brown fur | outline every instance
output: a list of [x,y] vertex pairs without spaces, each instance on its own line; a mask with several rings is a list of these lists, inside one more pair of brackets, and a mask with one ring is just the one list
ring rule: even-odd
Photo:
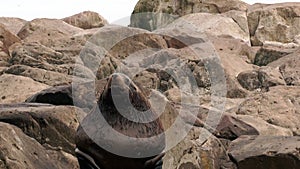
[[[163,133],[163,128],[159,119],[157,119],[148,123],[139,123],[131,121],[125,118],[117,111],[111,95],[114,89],[118,95],[115,97],[126,97],[121,94],[129,94],[129,98],[131,103],[135,109],[127,109],[126,104],[124,106],[125,113],[131,113],[135,114],[147,110],[155,115],[155,112],[151,109],[151,105],[140,88],[135,85],[129,78],[121,74],[112,74],[110,77],[98,101],[99,108],[104,118],[111,127],[118,132],[131,137],[140,138],[148,138]],[[158,159],[154,157],[140,158],[134,158],[122,157],[109,152],[98,146],[88,135],[85,131],[85,127],[89,128],[89,133],[97,133],[99,123],[98,125],[96,120],[98,111],[94,108],[81,124],[86,127],[79,126],[76,138],[76,146],[82,151],[90,155],[101,169],[145,169],[154,164]],[[162,152],[166,142],[164,140],[152,140],[148,142],[146,146],[149,146],[155,148],[159,148]],[[106,139],[102,137],[95,137],[98,139]],[[89,122],[86,126],[85,122]]]

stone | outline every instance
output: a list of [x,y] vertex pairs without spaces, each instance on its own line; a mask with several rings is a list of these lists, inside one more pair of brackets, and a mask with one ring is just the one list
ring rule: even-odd
[[40,91],[49,87],[50,86],[35,81],[30,78],[26,77],[13,75],[8,74],[4,74],[0,76],[0,88],[1,92],[0,97],[0,103],[13,103],[24,102],[27,98],[35,93]]
[[97,28],[103,27],[103,26],[108,24],[108,22],[101,16],[98,13],[90,11],[85,11],[71,16],[69,17],[63,18],[62,20],[69,24],[74,26],[77,27],[84,29],[88,29]]
[[7,30],[8,30],[12,33],[16,35],[18,34],[18,33],[21,29],[26,23],[28,21],[19,18],[9,17],[0,17],[0,24],[3,24]]
[[286,84],[286,85],[293,86],[299,86],[300,84],[300,66],[299,68],[300,63],[299,58],[300,50],[299,47],[296,51],[280,59],[269,64],[268,66],[272,67],[279,70]]
[[262,46],[265,44],[288,44],[292,46],[299,46],[299,41],[300,27],[299,29],[300,22],[299,18],[300,14],[300,3],[281,3],[277,4],[255,4],[249,7],[247,12],[248,22],[251,38],[251,42],[253,46]]
[[285,128],[291,130],[293,133],[293,135],[300,135],[300,123],[298,119],[300,118],[299,113],[299,98],[300,89],[299,87],[283,86],[276,86],[274,87],[270,87],[270,91],[265,93],[254,93],[250,96],[243,102],[241,103],[237,112],[235,112],[239,115],[249,115],[261,118],[267,122],[271,124]]
[[35,139],[31,138],[23,133],[21,129],[17,128],[16,126],[5,123],[0,122],[0,129],[1,133],[0,140],[0,168],[17,168],[21,169],[34,168],[55,168],[60,169],[72,167],[70,168],[80,169],[76,160],[72,155],[65,153],[62,155],[58,153],[53,155],[53,151],[48,150],[38,143]]
[[258,132],[260,136],[293,136],[293,134],[291,130],[289,129],[273,125],[269,123],[258,117],[256,117],[249,115],[237,115],[236,118],[250,125],[255,128]]
[[245,42],[249,43],[250,41],[249,35],[248,33],[243,31],[241,27],[231,18],[223,15],[217,14],[199,13],[195,13],[193,14],[185,15],[171,23],[172,24],[165,26],[168,27],[174,27],[173,25],[185,26],[189,26],[188,25],[198,32],[198,33],[202,33],[208,35],[218,37],[231,37],[237,39],[243,40]]
[[[160,23],[161,22],[168,22],[169,19],[173,20],[174,18],[183,16],[188,14],[195,13],[214,13],[212,14],[224,13],[232,10],[241,11],[246,11],[248,6],[249,5],[239,0],[224,0],[226,1],[214,0],[203,1],[191,0],[183,1],[173,0],[159,1],[157,0],[153,1],[139,0],[134,9],[133,14],[131,17],[131,26],[142,28],[149,30],[155,30]],[[165,18],[161,18],[163,17],[159,14],[163,12]]]
[[71,154],[74,154],[75,146],[75,136],[76,130],[79,124],[79,117],[86,115],[82,110],[71,106],[53,106],[49,105],[33,106],[24,104],[26,105],[16,105],[16,107],[13,105],[5,106],[5,105],[0,108],[0,121],[14,125],[20,128],[27,135],[33,138],[37,141],[42,145],[54,149],[60,149]]
[[[87,113],[96,105],[96,101],[100,96],[104,87],[107,82],[107,79],[104,79],[100,80],[96,80],[94,86],[93,85],[94,81],[82,83],[75,83],[68,85],[64,85],[51,87],[35,94],[26,99],[27,104],[28,103],[40,103],[56,105],[68,105],[72,106],[73,105],[82,108]],[[92,88],[95,87],[95,89]]]
[[17,37],[17,36],[6,29],[5,26],[0,24],[0,56],[0,61],[3,61],[8,62],[10,58],[9,53],[9,47],[16,43],[20,42],[20,38]]
[[241,136],[240,138],[234,141],[230,145],[229,150],[229,154],[232,160],[234,160],[237,165],[239,169],[254,169],[252,168],[263,169],[267,168],[270,169],[279,169],[286,168],[295,169],[300,166],[300,154],[299,150],[300,142],[300,137],[266,136]]
[[[170,150],[166,152],[166,154],[163,160],[163,168],[167,169],[172,168],[184,169],[185,168],[219,168],[225,163],[221,160],[226,160],[226,151],[223,146],[221,142],[215,137],[210,134],[207,130],[197,127],[193,127],[189,132],[187,136],[178,144]],[[207,139],[203,138],[207,136]]]
[[272,62],[277,60],[294,52],[295,52],[296,49],[292,48],[285,48],[281,46],[280,47],[268,45],[267,45],[260,47],[260,48],[257,52],[253,61],[251,62],[254,64],[260,66],[265,66],[271,63]]
[[74,35],[82,31],[82,29],[72,26],[61,20],[55,19],[35,19],[31,21],[26,23],[20,31],[19,30],[18,36],[23,40],[31,42],[39,42],[42,44],[47,46],[46,44],[51,41],[53,41],[62,37],[63,36],[67,36]]
[[215,130],[216,131],[211,131],[216,137],[230,140],[234,140],[243,135],[257,135],[259,134],[257,130],[252,126],[234,117],[227,114],[224,114],[220,120]]
[[256,70],[245,71],[240,73],[237,77],[238,80],[242,87],[248,90],[253,91],[257,89],[260,89],[264,91],[268,91],[270,86],[271,87],[281,85],[285,85],[285,81],[284,81],[282,76],[279,71],[280,70],[275,68],[269,67],[262,67]]
[[72,76],[68,75],[64,75],[64,74],[53,71],[44,70],[44,69],[35,68],[23,65],[16,65],[9,67],[5,72],[5,73],[13,75],[21,76],[25,77],[30,78],[37,82],[51,86],[54,86],[66,84],[70,84],[72,81]]

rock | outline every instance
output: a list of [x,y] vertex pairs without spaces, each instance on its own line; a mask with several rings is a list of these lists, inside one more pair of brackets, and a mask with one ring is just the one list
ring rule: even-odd
[[271,124],[285,128],[290,129],[294,135],[300,135],[300,123],[298,119],[300,118],[298,111],[300,103],[299,96],[300,88],[298,87],[277,86],[271,87],[269,92],[263,93],[255,93],[240,104],[237,114],[242,115],[250,115],[255,117],[259,117]]
[[16,65],[9,67],[5,72],[5,73],[10,74],[21,76],[28,77],[36,81],[50,86],[54,86],[66,84],[70,84],[72,81],[72,76],[64,75],[64,74],[52,71],[45,70],[43,69],[33,68],[28,66],[22,65]]
[[234,140],[243,135],[257,135],[259,134],[257,130],[252,126],[232,116],[226,114],[224,115],[223,115],[215,130],[216,131],[211,131],[216,137],[230,140]]
[[254,117],[249,115],[238,115],[236,118],[250,125],[255,128],[258,132],[260,136],[293,136],[293,134],[291,130],[281,127],[273,125],[269,123],[268,123],[262,119],[258,117]]
[[281,59],[278,60],[269,64],[268,66],[273,67],[277,69],[279,69],[280,73],[281,73],[286,84],[287,85],[289,85],[294,86],[292,85],[299,86],[300,84],[300,66],[299,68],[300,63],[299,58],[300,50],[298,47],[298,50],[291,54],[281,58]]
[[[161,19],[164,22],[175,15],[180,17],[188,14],[195,13],[224,13],[233,10],[242,11],[246,11],[248,4],[245,3],[239,0],[227,0],[223,1],[217,0],[199,1],[193,0],[181,1],[173,0],[159,1],[157,0],[153,1],[139,0],[134,9],[133,14],[131,17],[131,26],[148,29],[148,30],[152,30],[156,29],[156,25],[160,23]],[[160,13],[165,13],[165,19],[162,19]]]
[[18,33],[21,29],[26,23],[27,21],[24,20],[19,18],[7,17],[0,17],[0,24],[3,24],[7,30],[8,30],[14,34],[17,35]]
[[15,43],[21,42],[20,41],[20,39],[15,35],[9,31],[2,25],[0,25],[0,56],[1,56],[0,61],[4,61],[6,62],[10,59],[9,52],[9,47]]
[[213,136],[205,138],[199,137],[200,136],[207,136],[211,134],[208,131],[204,129],[196,127],[193,127],[190,131],[188,135],[177,145],[169,151],[166,154],[163,160],[163,168],[165,169],[176,168],[180,169],[187,168],[220,168],[224,163],[222,160],[226,159],[226,151],[223,147],[221,142]]
[[272,46],[269,45],[268,47],[267,45],[260,47],[260,48],[257,52],[253,61],[251,62],[254,64],[260,66],[265,66],[272,62],[277,60],[285,56],[294,52],[295,52],[296,49],[291,48],[285,48],[281,46],[280,47]]
[[4,106],[0,108],[0,121],[14,125],[22,129],[25,134],[33,138],[37,141],[42,145],[46,147],[51,147],[54,149],[61,149],[66,152],[73,154],[75,149],[75,145],[74,141],[76,130],[79,124],[78,118],[84,116],[85,114],[83,111],[77,108],[69,106],[49,106],[49,105],[34,107],[24,104],[26,105],[17,105]]
[[[79,107],[83,109],[87,109],[85,112],[87,113],[95,106],[97,98],[99,98],[106,83],[107,83],[107,79],[103,79],[95,82],[94,86],[93,85],[93,81],[89,82],[81,83],[70,85],[65,85],[52,87],[39,92],[32,96],[27,99],[26,100],[27,103],[43,103],[55,105],[73,105]],[[93,90],[93,87],[97,88]]]
[[265,44],[274,44],[278,43],[285,44],[290,44],[294,46],[299,46],[299,38],[300,30],[299,26],[300,7],[300,3],[280,3],[278,4],[256,4],[249,7],[247,13],[252,45],[255,46],[261,46]]
[[232,142],[229,148],[229,154],[234,161],[237,165],[239,169],[254,169],[252,168],[263,169],[267,168],[270,169],[279,169],[286,168],[295,169],[300,166],[300,154],[299,150],[300,146],[300,137],[285,137],[263,136],[243,136],[238,139]]
[[108,24],[108,22],[101,16],[98,13],[89,11],[85,11],[80,13],[69,17],[63,18],[62,20],[69,24],[74,25],[72,26],[78,27],[83,29],[87,29],[98,28]]
[[69,168],[69,167],[77,169],[79,168],[77,161],[70,154],[64,153],[65,157],[57,153],[55,156],[50,152],[42,146],[35,140],[26,135],[18,128],[12,125],[5,123],[0,122],[0,127],[1,134],[0,139],[0,164],[1,168],[17,168],[21,169],[34,168],[56,168],[58,169]]
[[47,42],[52,41],[53,41],[62,37],[63,36],[67,36],[74,35],[82,31],[82,29],[73,26],[68,24],[61,20],[55,19],[35,19],[31,21],[26,23],[20,31],[19,30],[18,36],[23,40],[31,42],[39,42],[44,45],[46,46]]
[[25,99],[37,92],[38,92],[49,87],[49,86],[46,85],[35,81],[27,77],[18,76],[14,75],[6,74],[4,74],[0,76],[0,86],[1,92],[0,99],[0,103],[16,103],[25,101]]
[[260,89],[264,91],[268,91],[269,89],[269,87],[271,87],[279,85],[285,85],[285,80],[284,82],[283,78],[278,69],[275,69],[271,67],[262,67],[257,70],[253,70],[242,72],[237,76],[237,78],[242,87],[248,90],[252,91],[258,89]]
[[225,15],[215,14],[216,15],[205,13],[194,13],[196,14],[192,14],[186,15],[176,20],[166,27],[174,27],[173,25],[185,26],[190,25],[194,30],[196,29],[198,33],[202,33],[208,35],[218,37],[231,37],[237,39],[243,40],[243,41],[248,43],[250,42],[249,35],[248,33],[243,31],[242,29],[232,18],[224,16]]

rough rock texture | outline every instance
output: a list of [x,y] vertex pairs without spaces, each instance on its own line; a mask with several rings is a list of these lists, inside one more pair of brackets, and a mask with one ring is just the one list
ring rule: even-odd
[[69,24],[74,26],[77,27],[84,29],[88,29],[97,28],[101,27],[109,23],[101,16],[98,13],[89,11],[85,11],[80,13],[69,17],[63,18],[62,20]]
[[290,129],[294,135],[300,135],[300,123],[298,119],[300,118],[299,113],[299,103],[300,99],[299,95],[300,89],[299,87],[293,87],[277,86],[270,88],[270,92],[264,93],[257,93],[250,97],[245,100],[240,106],[237,114],[250,115],[261,118],[271,124],[282,127]]
[[[153,1],[139,0],[131,19],[131,25],[137,28],[109,25],[99,14],[92,12],[85,12],[62,19],[36,19],[28,22],[15,18],[0,18],[0,103],[10,103],[0,105],[0,168],[28,168],[32,169],[47,168],[78,168],[78,163],[74,155],[74,134],[79,123],[94,106],[107,82],[105,78],[116,72],[127,74],[137,85],[145,88],[144,92],[149,99],[153,109],[158,113],[166,131],[175,126],[175,131],[167,137],[166,144],[171,144],[186,126],[191,127],[187,137],[181,139],[176,146],[167,151],[163,161],[163,169],[209,168],[216,169],[229,169],[278,168],[299,169],[299,138],[300,134],[299,111],[300,99],[299,40],[299,3],[285,3],[272,5],[258,4],[250,6],[239,0],[175,0]],[[182,123],[178,126],[173,124],[179,117]],[[164,12],[172,15],[162,15],[158,12]],[[151,13],[137,14],[140,12],[155,12]],[[145,28],[154,32],[138,28]]]
[[3,24],[7,30],[8,30],[14,34],[17,35],[21,28],[25,25],[27,21],[24,20],[19,18],[7,17],[0,17],[0,24]]
[[75,145],[74,140],[75,132],[79,124],[78,116],[86,114],[80,110],[70,106],[64,106],[38,105],[33,106],[24,104],[25,105],[16,105],[15,107],[9,106],[4,106],[0,108],[0,121],[12,124],[20,128],[27,135],[33,138],[45,147],[47,147],[50,149],[57,150],[61,149],[66,152],[74,154]]
[[0,103],[13,103],[24,102],[27,98],[35,93],[40,91],[49,87],[49,86],[46,85],[35,81],[27,77],[18,76],[6,74],[4,74],[0,76],[0,86],[1,94]]
[[[220,168],[223,164],[220,159],[226,159],[226,151],[223,146],[221,142],[213,136],[209,137],[210,133],[207,130],[195,127],[190,130],[189,134],[185,138],[185,139],[172,149],[167,152],[163,160],[163,169],[172,168],[176,168],[180,169],[189,168]],[[209,138],[205,141],[204,137]]]
[[300,22],[299,18],[300,14],[300,3],[280,3],[278,4],[256,4],[249,7],[247,12],[249,29],[250,30],[251,40],[252,45],[256,46],[260,46],[264,44],[277,44],[279,43],[294,46],[300,45]]
[[300,137],[282,137],[260,136],[243,136],[238,139],[232,142],[229,148],[229,153],[231,157],[236,163],[239,169],[251,169],[255,168],[260,169],[280,169],[284,168],[295,169],[299,168],[300,162],[300,154],[299,150],[300,146]]
[[156,24],[159,24],[158,19],[162,19],[160,15],[154,15],[160,13],[164,13],[166,18],[165,19],[166,21],[171,18],[175,16],[182,16],[193,13],[224,13],[233,10],[246,12],[248,4],[245,3],[239,0],[208,0],[204,1],[192,0],[183,1],[177,0],[172,0],[160,1],[156,0],[154,1],[140,0],[136,5],[131,18],[131,26],[149,29],[156,29]]
[[182,17],[176,20],[166,27],[169,27],[175,25],[188,26],[197,31],[204,34],[219,37],[232,37],[236,39],[240,39],[246,42],[250,42],[249,35],[248,33],[243,31],[243,30],[232,18],[217,14],[200,13],[196,13],[194,14],[190,14]]
[[0,139],[0,168],[17,168],[21,169],[34,168],[53,168],[57,169],[72,168],[78,169],[79,167],[77,163],[75,158],[71,155],[64,152],[59,151],[55,155],[52,150],[48,150],[45,148],[35,140],[28,136],[23,133],[22,130],[15,126],[5,123],[0,122],[0,127],[1,134]]
[[295,52],[280,59],[274,62],[269,64],[268,66],[273,67],[278,69],[279,68],[280,73],[281,73],[286,84],[287,85],[291,85],[291,86],[295,85],[298,86],[300,85],[300,69],[299,65],[300,63],[299,59],[300,49],[298,48],[299,49]]

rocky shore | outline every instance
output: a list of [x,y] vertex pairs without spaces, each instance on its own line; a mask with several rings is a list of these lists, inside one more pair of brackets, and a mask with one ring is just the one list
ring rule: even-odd
[[[163,159],[163,169],[300,169],[300,3],[262,4],[249,5],[239,0],[187,0],[183,1],[171,0],[158,1],[140,0],[134,9],[129,27],[109,24],[102,16],[94,12],[87,11],[62,19],[35,19],[29,22],[18,18],[0,17],[0,169],[64,169],[69,168],[78,169],[79,165],[75,155],[75,133],[82,118],[88,114],[95,104],[105,86],[107,77],[117,71],[127,72],[136,83],[143,87],[153,106],[163,113],[160,117],[164,127],[168,129],[179,115],[190,129],[186,137],[182,138],[179,143],[167,151]],[[187,86],[176,79],[185,76],[179,70],[187,67],[195,81],[193,92],[182,92]],[[221,107],[215,107],[212,102],[216,91],[223,94],[217,95],[217,100],[225,104]],[[214,75],[220,69],[221,77],[213,80]],[[215,119],[210,117],[214,112],[221,113]],[[210,67],[211,64],[220,63],[220,68]],[[124,34],[128,36],[114,44]],[[171,22],[167,25],[162,25],[161,21]],[[193,103],[192,106],[183,106],[187,103]],[[219,123],[210,123],[211,118]],[[220,87],[215,84],[223,84],[225,88]],[[95,49],[100,44],[105,45]]]

